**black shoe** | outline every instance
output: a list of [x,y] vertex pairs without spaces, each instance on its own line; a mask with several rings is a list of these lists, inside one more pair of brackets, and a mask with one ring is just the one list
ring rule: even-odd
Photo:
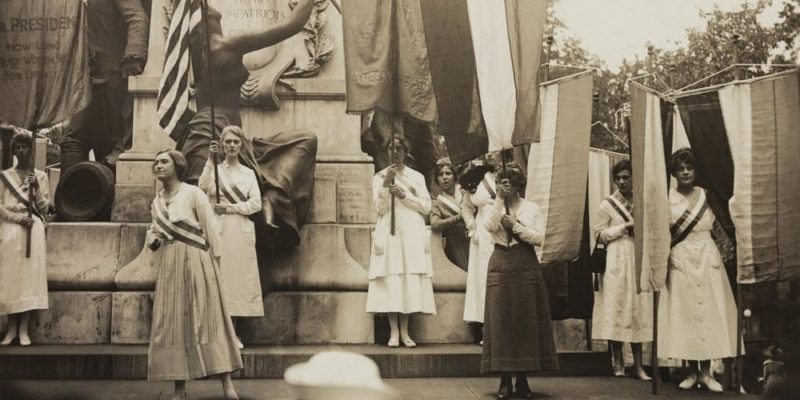
[[518,378],[516,382],[515,388],[516,390],[516,394],[518,398],[528,399],[532,399],[534,398],[533,394],[530,389],[527,379],[521,380]]
[[510,380],[506,381],[501,380],[500,386],[496,395],[497,400],[503,400],[511,398],[513,394],[513,388],[512,384]]

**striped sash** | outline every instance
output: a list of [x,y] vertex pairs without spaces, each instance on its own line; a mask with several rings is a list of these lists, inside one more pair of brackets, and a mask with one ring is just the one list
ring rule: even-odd
[[672,239],[671,243],[671,247],[673,247],[684,240],[702,218],[708,208],[705,191],[702,191],[696,204],[688,206],[681,216],[671,225],[670,230]]
[[460,206],[456,204],[456,202],[448,196],[443,194],[439,194],[436,199],[444,209],[448,211],[452,215],[456,215],[460,214]]
[[[27,192],[22,190],[22,188],[16,184],[15,180],[10,174],[12,173],[9,171],[4,171],[0,176],[4,184],[9,190],[15,199],[23,205],[27,209],[29,206],[29,197]],[[35,202],[34,201],[31,205],[32,214],[39,218],[43,220],[41,215]]]
[[[607,200],[609,203],[621,217],[627,223],[633,220],[633,217],[628,209],[620,200],[620,199],[613,195],[612,195],[607,198]],[[629,228],[628,233],[632,238],[634,235],[633,228]]]
[[496,192],[491,182],[484,176],[482,183],[492,199],[496,199]]
[[155,221],[156,225],[162,233],[186,244],[204,250],[208,250],[209,246],[207,241],[203,234],[202,229],[194,227],[183,221],[172,222],[169,218],[168,210],[161,198],[156,198],[153,203],[155,214]]
[[243,203],[247,201],[248,197],[244,194],[241,191],[237,186],[228,181],[226,174],[220,170],[219,176],[220,190],[221,192],[231,204]]

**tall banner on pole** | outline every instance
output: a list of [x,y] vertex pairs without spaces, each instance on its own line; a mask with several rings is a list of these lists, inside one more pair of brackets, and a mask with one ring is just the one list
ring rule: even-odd
[[66,119],[87,106],[90,96],[85,7],[81,0],[2,0],[0,4],[0,94],[0,120],[28,129],[55,124]]

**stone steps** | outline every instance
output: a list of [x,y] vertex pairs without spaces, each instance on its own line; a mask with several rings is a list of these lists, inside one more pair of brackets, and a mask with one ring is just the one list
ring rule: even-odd
[[[292,365],[306,360],[316,353],[327,350],[350,351],[367,355],[377,363],[383,378],[480,377],[481,348],[477,345],[457,344],[440,344],[436,345],[422,345],[413,349],[392,349],[377,345],[336,345],[248,346],[243,353],[244,368],[235,374],[235,378],[282,378],[284,370]],[[117,345],[103,344],[98,345],[36,345],[25,348],[17,346],[0,348],[0,379],[147,379],[147,345]],[[543,373],[542,376],[599,376],[610,375],[611,362],[607,352],[559,352],[561,370]]]

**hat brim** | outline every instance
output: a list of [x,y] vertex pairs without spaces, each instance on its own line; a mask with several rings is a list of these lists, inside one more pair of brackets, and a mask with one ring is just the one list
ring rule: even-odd
[[393,400],[397,399],[397,395],[394,389],[385,385],[380,389],[375,388],[355,387],[321,386],[290,384],[291,392],[297,399],[308,400],[315,400],[319,399],[332,400],[351,400],[355,399],[364,400]]

